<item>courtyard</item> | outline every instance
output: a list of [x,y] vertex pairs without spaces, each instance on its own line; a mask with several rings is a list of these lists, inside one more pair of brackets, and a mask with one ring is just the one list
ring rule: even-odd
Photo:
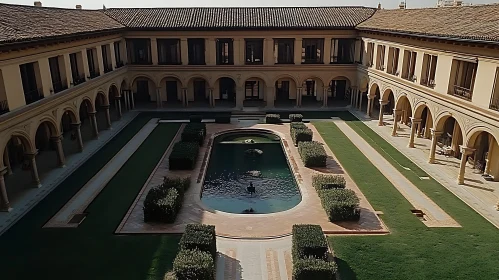
[[[38,277],[57,279],[163,279],[166,272],[172,269],[173,261],[177,253],[180,235],[188,223],[212,224],[216,225],[219,254],[217,262],[217,279],[291,279],[289,235],[293,224],[304,223],[320,224],[327,235],[330,247],[334,253],[341,279],[454,279],[458,278],[495,279],[499,273],[497,264],[499,240],[497,228],[436,180],[363,122],[348,112],[340,111],[303,112],[307,127],[314,132],[314,140],[324,144],[329,159],[324,169],[312,169],[304,166],[297,149],[292,143],[288,124],[266,124],[256,117],[247,120],[232,118],[230,124],[207,124],[205,145],[201,147],[195,167],[191,172],[168,170],[168,156],[186,124],[178,121],[189,119],[189,113],[144,112],[137,115],[113,137],[7,231],[0,236],[0,246],[4,260],[0,265],[3,275],[10,279],[26,279]],[[287,211],[267,214],[229,214],[206,207],[199,199],[209,158],[211,144],[216,135],[227,130],[264,129],[277,134],[283,142],[284,152],[298,185],[302,198],[298,205]],[[143,222],[142,206],[145,194],[153,186],[172,173],[190,177],[192,184],[184,199],[184,204],[174,224],[152,224]],[[347,188],[354,190],[360,198],[361,216],[358,222],[329,223],[312,184],[312,175],[317,173],[340,174],[346,178]],[[122,153],[132,141],[152,120],[154,125],[116,169],[107,175],[108,180],[86,197],[84,191],[92,180]],[[73,200],[80,204],[79,210],[87,216],[73,228],[46,225]],[[417,217],[411,210],[424,210],[424,217]],[[202,114],[205,119],[214,118],[214,114]],[[281,118],[286,119],[288,114],[280,112]]]

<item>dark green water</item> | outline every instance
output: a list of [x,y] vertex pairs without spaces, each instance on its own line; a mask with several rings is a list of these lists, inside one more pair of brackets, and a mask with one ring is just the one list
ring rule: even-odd
[[[301,201],[301,195],[293,175],[290,170],[279,140],[275,136],[262,134],[246,134],[234,133],[234,135],[224,135],[216,137],[207,170],[201,199],[203,203],[213,209],[230,213],[241,213],[245,210],[252,208],[255,214],[273,213],[291,209]],[[264,152],[259,156],[248,156],[245,151],[249,149],[258,149]],[[247,189],[251,181],[257,193],[252,194],[248,193]],[[244,144],[244,140],[249,138],[256,140],[255,144]],[[259,171],[261,176],[254,176],[247,173],[251,171]]]

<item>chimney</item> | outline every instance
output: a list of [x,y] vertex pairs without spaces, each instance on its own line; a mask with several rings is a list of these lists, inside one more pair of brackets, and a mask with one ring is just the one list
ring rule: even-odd
[[401,2],[399,5],[399,9],[405,9],[405,2]]
[[380,10],[381,10],[382,6],[381,8],[381,3],[378,3],[378,5],[377,9]]
[[82,5],[76,5],[77,6],[74,8],[79,9],[81,10],[82,9]]
[[463,2],[462,0],[456,0],[455,2],[455,6],[462,6]]
[[39,1],[35,1],[34,4],[35,7],[42,7],[42,3]]

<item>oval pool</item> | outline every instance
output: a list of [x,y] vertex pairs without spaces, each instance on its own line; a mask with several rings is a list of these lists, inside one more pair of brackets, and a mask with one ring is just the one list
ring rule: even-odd
[[[205,177],[201,199],[204,204],[210,208],[229,213],[243,213],[262,214],[279,212],[294,208],[301,200],[301,195],[284,153],[279,136],[270,133],[251,131],[246,132],[239,131],[225,133],[215,137]],[[248,188],[252,182],[255,192],[250,194]]]

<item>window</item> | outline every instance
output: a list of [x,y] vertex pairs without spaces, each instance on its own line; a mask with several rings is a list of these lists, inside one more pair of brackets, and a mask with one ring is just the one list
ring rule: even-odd
[[410,81],[414,81],[416,80],[415,71],[415,67],[417,55],[417,53],[413,51],[409,51],[407,50],[405,51],[404,52],[404,56],[403,65],[404,65],[402,73],[402,78],[406,79]]
[[96,50],[94,49],[87,49],[87,58],[90,76],[91,79],[99,76],[99,72],[98,67],[96,64],[96,58],[95,60],[96,54]]
[[121,58],[121,42],[117,41],[118,42],[114,42],[114,49],[115,55],[116,67],[118,68],[123,66],[124,64]]
[[129,59],[130,64],[144,65],[148,65],[152,64],[150,46],[150,39],[128,39],[126,40]]
[[38,67],[37,63],[28,63],[18,66],[20,67],[21,79],[25,98],[26,104],[30,104],[39,100],[43,99],[43,94],[42,89],[38,88],[37,80],[36,79],[35,68]]
[[376,69],[383,71],[385,70],[385,46],[383,45],[378,45],[377,50],[377,60]]
[[54,57],[49,58],[49,65],[51,76],[53,93],[57,93],[63,90],[67,89],[67,87],[66,83],[62,81],[61,75],[60,66],[61,61],[58,56]]
[[275,39],[274,42],[274,49],[275,63],[280,64],[293,64],[294,62],[294,39]]
[[205,40],[201,38],[199,39],[188,39],[188,48],[189,64],[192,65],[204,65],[205,63]]
[[324,40],[322,39],[303,39],[302,44],[302,49],[301,62],[305,64],[323,63],[323,57]]
[[246,39],[245,41],[246,45],[245,52],[245,63],[248,64],[259,64],[259,65],[263,64],[263,39]]
[[359,60],[355,63],[362,64],[363,62],[363,61],[365,45],[364,41],[359,39],[358,41],[360,41],[360,42],[358,46],[360,47],[359,52],[360,52],[359,55]]
[[332,39],[331,48],[331,54],[330,63],[349,64],[354,63],[355,47],[355,39]]
[[435,85],[435,77],[437,62],[437,56],[428,54],[424,54],[423,59],[423,66],[421,76],[421,85],[422,85],[433,88]]
[[82,69],[79,67],[82,67],[80,60],[81,58],[81,53],[72,53],[69,55],[70,59],[70,60],[73,83],[75,86],[83,82],[85,82],[85,76]]
[[394,75],[399,75],[398,65],[399,61],[399,54],[400,50],[399,48],[391,47],[389,48],[388,59],[388,64],[387,73]]
[[476,74],[477,66],[476,62],[467,61],[454,59],[452,64],[451,77],[451,85],[449,89],[449,93],[456,96],[469,100],[471,100],[472,96],[472,92],[474,84]]
[[258,81],[246,81],[245,84],[245,99],[251,99],[256,100],[260,99],[259,94],[260,82]]
[[177,65],[181,64],[180,47],[180,39],[157,39],[158,51],[158,56],[159,64],[166,65]]
[[226,39],[217,39],[216,43],[217,53],[217,65],[233,65],[233,39],[228,38]]
[[375,47],[374,43],[370,42],[372,43],[368,43],[367,50],[367,65],[365,66],[371,67],[373,66],[374,56],[374,47]]
[[110,46],[108,45],[103,45],[101,46],[102,52],[103,61],[104,69],[104,73],[107,73],[113,70],[110,53]]
[[495,80],[494,87],[493,87],[491,100],[489,108],[494,110],[499,111],[499,66],[496,70]]

